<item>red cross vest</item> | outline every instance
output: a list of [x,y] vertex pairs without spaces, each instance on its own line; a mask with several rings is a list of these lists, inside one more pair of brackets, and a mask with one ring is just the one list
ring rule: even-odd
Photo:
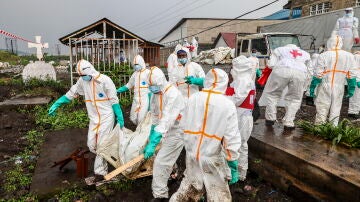
[[[252,91],[251,89],[243,103],[238,107],[243,108],[253,110],[255,105],[256,90],[253,89]],[[225,95],[228,96],[232,96],[236,93],[235,92],[234,88],[230,87],[229,86],[226,90]]]
[[255,101],[256,91],[254,90],[250,90],[249,94],[248,95],[244,101],[244,102],[238,107],[252,110],[254,109]]

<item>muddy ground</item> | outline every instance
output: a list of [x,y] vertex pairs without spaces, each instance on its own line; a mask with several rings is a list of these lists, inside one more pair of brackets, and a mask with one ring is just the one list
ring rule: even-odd
[[[24,150],[26,146],[27,142],[24,136],[26,132],[37,127],[33,116],[22,111],[32,109],[32,106],[25,106],[21,108],[13,107],[0,107],[0,184],[4,185],[5,179],[4,173],[9,170],[14,169],[15,161],[11,159]],[[98,188],[85,186],[80,188],[88,197],[88,201],[148,201],[152,198],[151,187],[151,176],[131,182],[126,181],[122,187],[117,186],[107,185]],[[232,195],[234,201],[292,201],[296,200],[288,196],[265,181],[255,173],[249,172],[246,182],[239,182],[238,184],[231,186]],[[183,152],[178,162],[179,170],[179,179],[169,181],[170,194],[174,193],[180,185],[183,171],[185,167],[184,160],[185,153]],[[305,102],[297,115],[297,120],[308,120],[313,121],[316,112],[314,106],[306,106]],[[0,86],[0,102],[14,96],[22,90],[19,86]],[[23,187],[23,190],[16,190],[22,194],[17,194],[9,196],[9,193],[6,193],[1,185],[0,190],[0,199],[16,197],[29,191],[29,187]],[[135,127],[129,120],[130,107],[123,108],[125,119],[125,126],[133,130]],[[57,196],[47,196],[41,200],[57,201],[60,198]],[[342,111],[342,116],[346,116],[348,102],[345,99]],[[281,119],[284,114],[284,109],[279,108],[278,119]],[[56,98],[66,91],[66,88],[52,95]],[[81,198],[75,195],[69,198],[71,202]],[[264,108],[261,107],[261,119],[264,115]],[[0,75],[1,79],[12,75]],[[260,97],[261,91],[258,94]],[[53,133],[57,133],[55,130]]]

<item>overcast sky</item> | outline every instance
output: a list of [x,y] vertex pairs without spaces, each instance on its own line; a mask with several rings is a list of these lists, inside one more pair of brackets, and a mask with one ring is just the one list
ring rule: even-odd
[[[123,27],[143,37],[148,40],[156,41],[160,38],[182,18],[188,17],[229,18],[235,17],[273,1],[274,0],[55,0],[0,0],[0,29],[4,30],[23,37],[27,39],[34,40],[34,35],[42,35],[42,42],[48,42],[50,47],[47,52],[55,52],[55,45],[60,43],[58,39],[67,34],[105,17]],[[280,1],[264,9],[243,17],[248,19],[264,17],[281,9],[286,4],[288,0],[280,0]],[[18,41],[21,50],[26,52],[35,51],[23,47],[28,44]],[[0,49],[6,48],[5,43],[4,36],[0,36]],[[63,52],[66,47],[62,47]]]

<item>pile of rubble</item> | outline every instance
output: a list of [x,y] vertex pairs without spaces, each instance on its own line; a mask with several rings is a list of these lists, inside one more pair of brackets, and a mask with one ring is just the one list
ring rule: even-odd
[[[19,74],[23,71],[24,67],[23,65],[3,65],[4,63],[0,62],[1,63],[3,64],[0,64],[0,73],[8,73]],[[5,62],[6,63],[8,64],[9,63]]]
[[203,63],[211,65],[222,64],[227,64],[231,63],[233,58],[235,58],[235,49],[232,49],[228,47],[220,47],[218,48],[217,48],[205,51],[201,51],[199,55],[195,58],[192,59],[192,61],[200,63]]

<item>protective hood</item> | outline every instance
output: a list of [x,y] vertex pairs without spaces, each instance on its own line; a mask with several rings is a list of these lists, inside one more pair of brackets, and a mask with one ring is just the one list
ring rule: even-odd
[[176,54],[182,47],[182,45],[181,44],[177,44],[175,48],[174,54]]
[[311,58],[312,60],[316,60],[320,55],[318,53],[314,53]]
[[83,59],[81,59],[77,64],[77,73],[80,75],[90,75],[94,78],[100,74],[99,72],[95,70],[94,66],[88,61]]
[[155,66],[152,66],[150,70],[149,79],[148,84],[149,82],[149,86],[159,86],[161,90],[163,90],[168,82],[167,81],[163,72],[162,71],[162,70]]
[[187,54],[188,63],[189,61],[190,63],[191,55],[189,49],[185,47],[181,47],[178,51],[180,50],[184,50]]
[[288,47],[294,49],[298,49],[300,48],[293,44],[289,44],[284,47]]
[[142,56],[141,55],[137,55],[134,57],[133,64],[133,65],[138,64],[142,66],[142,69],[147,67],[146,66],[146,65],[144,60]]
[[197,46],[198,44],[198,43],[195,37],[193,37],[191,43],[193,46]]
[[342,38],[338,35],[332,35],[328,40],[327,42],[327,46],[328,50],[339,50],[341,49],[343,45]]
[[207,90],[211,90],[220,92],[224,94],[226,90],[228,83],[228,76],[226,72],[220,69],[216,68],[215,68],[213,69],[212,69],[206,74],[204,84],[204,89]]
[[252,63],[251,59],[248,58],[242,55],[238,57],[233,59],[232,62],[232,66],[231,72],[230,72],[234,79],[240,75],[247,72],[250,73],[252,72]]

